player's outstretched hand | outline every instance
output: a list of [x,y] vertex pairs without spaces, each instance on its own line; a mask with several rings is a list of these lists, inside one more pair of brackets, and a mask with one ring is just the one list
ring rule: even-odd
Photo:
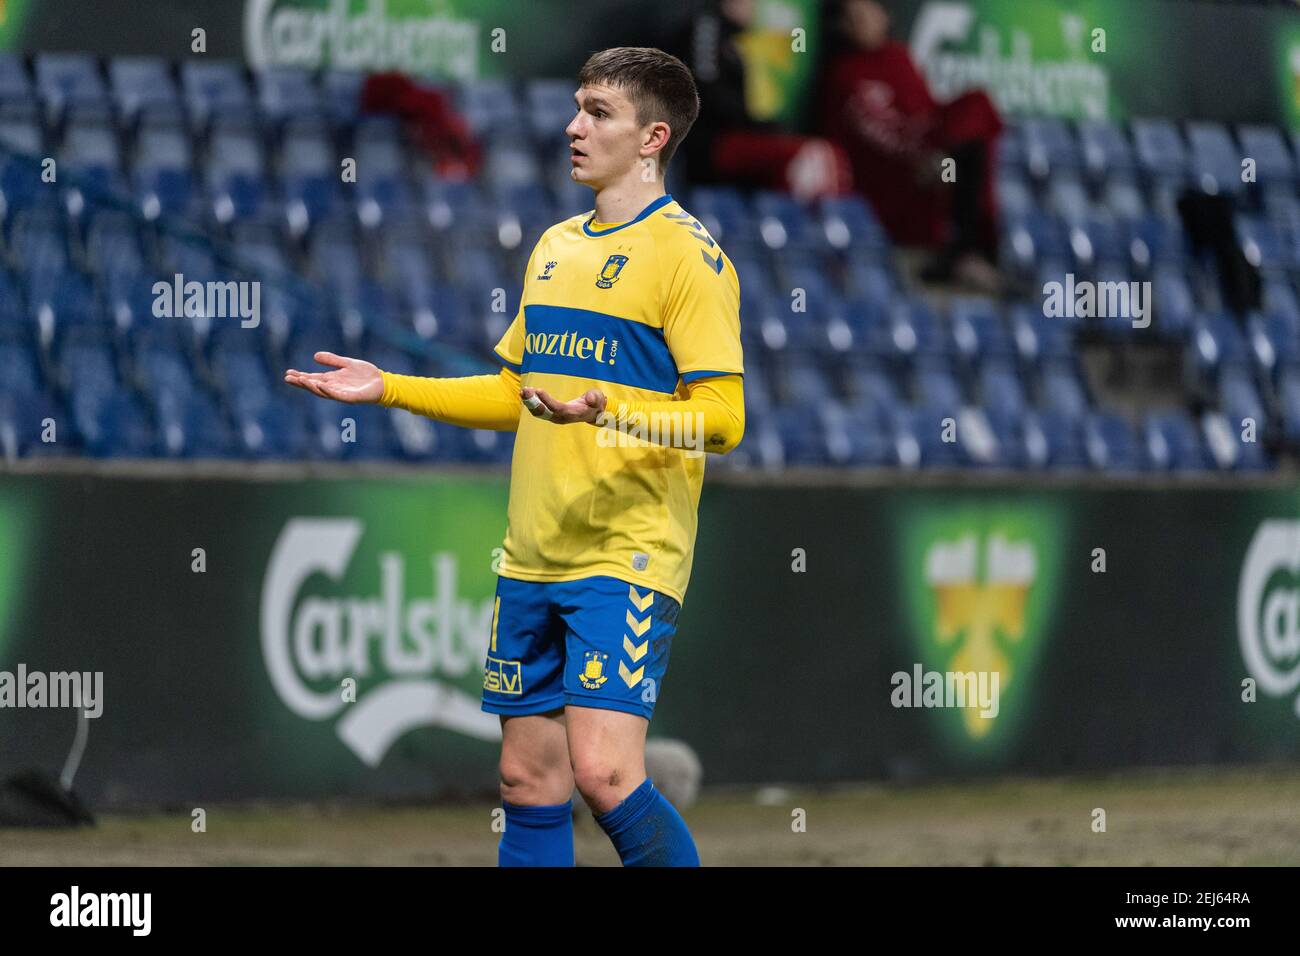
[[314,359],[322,365],[335,366],[335,370],[326,372],[303,372],[292,369],[285,371],[284,381],[323,397],[351,404],[377,403],[383,394],[383,381],[381,373],[377,366],[364,360],[341,356],[322,351],[314,354]]
[[548,395],[545,391],[524,386],[521,390],[521,399],[533,416],[561,424],[581,422],[595,423],[598,416],[606,409],[606,398],[600,390],[589,390],[581,396],[567,403],[559,402]]

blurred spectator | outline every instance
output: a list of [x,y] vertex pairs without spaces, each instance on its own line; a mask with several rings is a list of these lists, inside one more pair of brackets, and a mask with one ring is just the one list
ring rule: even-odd
[[403,74],[393,72],[373,74],[367,78],[360,94],[360,109],[366,113],[389,113],[399,116],[411,131],[415,140],[431,154],[434,168],[441,178],[464,181],[476,175],[482,164],[482,148],[473,138],[463,117],[453,109],[448,98],[440,91],[419,85]]
[[[818,93],[819,130],[848,149],[857,189],[871,202],[883,224],[895,242],[940,250],[937,259],[923,274],[926,279],[941,281],[954,278],[994,293],[1001,285],[996,266],[998,235],[993,180],[996,138],[1003,127],[995,107],[982,91],[971,91],[946,104],[937,103],[904,44],[888,37],[889,15],[877,0],[829,0],[823,34],[830,48],[823,64]],[[952,175],[944,176],[946,159]]]
[[745,62],[735,39],[753,23],[755,0],[707,0],[700,12],[668,44],[668,49],[689,66],[695,76],[701,99],[701,113],[683,147],[688,178],[693,183],[716,183],[787,191],[802,199],[848,192],[852,186],[848,158],[841,148],[823,139],[784,132],[776,123],[753,118],[746,104]]

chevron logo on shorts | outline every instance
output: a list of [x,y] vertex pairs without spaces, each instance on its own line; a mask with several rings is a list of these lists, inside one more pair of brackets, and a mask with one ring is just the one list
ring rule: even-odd
[[[646,634],[652,624],[652,617],[648,614],[642,619],[638,619],[634,611],[644,614],[651,609],[655,596],[653,590],[643,596],[636,590],[635,586],[629,585],[629,601],[633,607],[626,612],[626,622],[634,637],[640,637]],[[646,655],[649,645],[648,639],[639,644],[634,644],[632,638],[625,634],[623,641],[623,649],[632,664],[636,664]],[[629,689],[642,679],[644,672],[644,664],[632,671],[624,661],[620,660],[618,672]]]

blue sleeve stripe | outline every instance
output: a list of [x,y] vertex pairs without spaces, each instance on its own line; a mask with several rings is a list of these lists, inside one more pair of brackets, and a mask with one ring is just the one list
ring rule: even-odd
[[502,364],[517,374],[521,374],[522,365],[518,363],[511,362],[494,349],[494,354]]
[[734,375],[743,375],[743,372],[733,372],[710,370],[699,370],[681,373],[681,377],[682,381],[688,383],[701,378]]

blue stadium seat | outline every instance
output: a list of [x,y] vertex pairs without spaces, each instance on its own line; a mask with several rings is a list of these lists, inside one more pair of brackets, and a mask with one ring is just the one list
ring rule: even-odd
[[1137,158],[1140,166],[1147,175],[1155,177],[1185,174],[1188,160],[1187,150],[1181,135],[1173,122],[1163,119],[1140,118],[1132,121],[1131,128]]
[[1244,422],[1248,419],[1254,422],[1255,427],[1261,438],[1268,424],[1268,418],[1251,370],[1243,365],[1224,369],[1219,381],[1219,408],[1238,432],[1245,426]]
[[110,122],[92,121],[82,122],[74,120],[69,122],[60,153],[60,166],[70,172],[79,182],[104,192],[121,189],[122,162],[116,130]]
[[1180,225],[1154,216],[1147,216],[1133,224],[1133,255],[1135,263],[1140,269],[1155,268],[1165,265],[1183,267],[1188,257],[1186,240]]
[[1240,215],[1234,217],[1238,241],[1247,261],[1264,273],[1275,275],[1284,274],[1300,266],[1299,251],[1293,243],[1287,241],[1274,223],[1260,216]]
[[237,415],[234,420],[234,432],[236,451],[243,457],[253,459],[305,459],[319,456],[313,454],[315,446],[309,433],[303,408],[296,399],[264,407],[256,412]]
[[325,120],[327,116],[319,89],[308,71],[292,67],[274,67],[257,71],[252,75],[257,92],[258,105],[262,115],[277,126],[291,120]]
[[692,193],[690,212],[704,225],[707,232],[716,240],[730,250],[738,238],[744,241],[750,240],[755,232],[753,218],[740,192],[732,187],[697,187]]
[[192,59],[181,61],[179,66],[183,96],[193,129],[206,130],[211,122],[218,117],[247,118],[253,116],[253,103],[241,64],[229,61]]
[[1106,262],[1127,267],[1131,260],[1131,238],[1127,224],[1106,212],[1090,215],[1083,221],[1075,224],[1070,230],[1070,242],[1076,260],[1082,264]]
[[1090,404],[1086,387],[1076,358],[1066,359],[1049,359],[1044,362],[1040,375],[1040,387],[1041,403],[1044,409],[1078,421],[1087,413]]
[[878,251],[888,247],[889,241],[873,212],[861,195],[855,194],[822,197],[817,203],[822,232],[828,245],[833,248],[844,250],[855,249],[867,251]]
[[463,84],[459,91],[459,110],[466,118],[472,134],[485,141],[518,136],[521,129],[527,128],[527,118],[521,105],[513,82],[504,76],[471,80]]
[[1047,206],[1049,211],[1067,224],[1079,223],[1089,218],[1092,213],[1092,204],[1086,187],[1080,177],[1072,171],[1066,171],[1052,176],[1046,186]]
[[235,449],[233,432],[225,420],[218,403],[213,397],[202,391],[192,390],[186,392],[164,391],[157,396],[153,404],[153,412],[158,425],[158,440],[161,455],[174,458],[217,459],[233,457]]
[[945,433],[958,440],[958,431],[945,424],[946,419],[954,418],[956,413],[949,408],[934,408],[918,405],[900,407],[893,412],[893,433],[899,460],[905,467],[910,463],[928,468],[958,468],[966,464],[965,454],[959,440],[945,441]]
[[1187,124],[1187,132],[1191,150],[1191,175],[1200,188],[1207,193],[1236,195],[1242,189],[1242,155],[1227,128],[1223,124],[1207,121],[1198,121]]
[[44,143],[45,137],[38,110],[33,103],[20,101],[0,103],[0,148],[7,152],[16,152],[28,157],[39,158],[44,156]]
[[21,397],[30,397],[42,392],[44,388],[37,355],[30,345],[16,341],[6,341],[0,338],[0,386],[6,394]]
[[107,66],[112,94],[118,114],[127,125],[142,117],[177,117],[183,112],[182,101],[169,63],[161,58],[129,56],[109,59]]
[[1190,331],[1186,348],[1186,366],[1191,377],[1203,389],[1208,390],[1225,369],[1240,368],[1252,363],[1252,358],[1245,335],[1237,321],[1225,314],[1199,314]]
[[[329,217],[343,199],[340,168],[336,162],[328,128],[320,123],[294,119],[285,124],[279,158],[280,182],[290,231],[295,236],[302,236],[315,224]],[[371,171],[358,165],[358,182]]]
[[1147,199],[1136,179],[1133,175],[1125,172],[1111,174],[1100,188],[1100,204],[1121,220],[1131,222],[1142,218],[1149,214]]
[[1031,182],[1018,168],[1004,165],[997,170],[996,194],[1000,212],[1005,217],[1013,219],[1022,219],[1040,211],[1040,205]]
[[998,305],[991,299],[972,296],[958,296],[951,300],[949,308],[950,323],[958,350],[968,362],[994,357],[1006,357],[1013,354],[1014,346],[1000,315]]
[[1132,147],[1124,130],[1116,124],[1104,120],[1081,120],[1078,125],[1078,134],[1086,169],[1095,182],[1112,180],[1117,174],[1130,174],[1136,165]]
[[818,235],[814,228],[808,210],[790,195],[769,190],[758,190],[753,197],[754,214],[763,244],[769,249],[778,250],[789,248],[809,249],[818,248]]
[[1047,360],[1066,359],[1074,355],[1073,327],[1061,319],[1046,317],[1041,308],[1022,303],[1012,306],[1010,312],[1012,332],[1018,354],[1023,365],[1032,369]]
[[936,356],[924,356],[918,363],[912,374],[913,390],[917,403],[929,409],[943,412],[948,416],[955,416],[966,403],[961,384],[947,360]]
[[1253,438],[1243,427],[1240,420],[1232,418],[1230,414],[1210,411],[1201,415],[1200,428],[1208,463],[1222,471],[1260,471],[1272,466],[1263,448],[1258,428]]
[[1152,469],[1158,471],[1203,471],[1208,467],[1209,462],[1195,424],[1187,413],[1182,411],[1153,412],[1146,417],[1144,432],[1148,458]]
[[17,266],[26,273],[39,272],[60,272],[69,268],[69,258],[63,217],[55,209],[37,208],[21,212],[14,217],[9,237],[9,245]]
[[1088,415],[1084,423],[1084,443],[1091,466],[1099,471],[1111,473],[1129,473],[1141,471],[1145,468],[1143,449],[1131,423],[1119,414],[1098,412]]
[[31,80],[22,56],[17,53],[5,52],[0,54],[0,104],[6,104],[12,101],[30,103],[34,96]]
[[1152,296],[1154,304],[1152,320],[1152,328],[1156,334],[1167,341],[1181,341],[1186,337],[1196,315],[1195,301],[1186,277],[1181,268],[1167,265],[1158,267],[1152,277]]
[[980,369],[978,376],[979,390],[983,407],[1013,416],[1021,416],[1025,411],[1028,404],[1023,383],[1013,363],[1003,358],[987,360]]
[[107,108],[110,101],[95,58],[91,54],[75,53],[41,53],[35,57],[36,85],[45,107],[48,120],[52,126],[60,126],[66,113],[71,107],[86,106],[94,108]]
[[401,447],[392,431],[389,410],[373,405],[342,405],[335,403],[318,401],[312,405],[309,421],[310,439],[320,457],[332,460],[379,460],[401,456]]
[[1284,185],[1293,189],[1297,172],[1295,162],[1282,134],[1276,127],[1256,125],[1243,125],[1237,129],[1243,159],[1248,157],[1255,160],[1258,182],[1265,185],[1274,184]]
[[1018,123],[1026,167],[1032,175],[1040,179],[1053,180],[1065,171],[1079,169],[1081,149],[1069,124],[1061,119],[1044,117],[1024,119]]
[[336,126],[349,126],[356,122],[361,109],[360,94],[366,80],[366,75],[356,71],[336,69],[327,69],[321,74],[322,96],[331,120]]
[[1051,410],[1038,413],[1032,413],[1026,416],[1026,443],[1035,466],[1056,470],[1085,470],[1089,464],[1082,431],[1082,421],[1078,417]]
[[193,160],[189,138],[182,127],[168,121],[156,122],[143,121],[137,136],[134,165],[134,187],[137,204],[146,219],[155,220],[164,215],[178,217],[189,215],[197,211],[195,207],[194,179],[192,174]]
[[548,79],[538,78],[527,81],[524,93],[530,130],[533,138],[538,143],[549,143],[557,140],[568,143],[564,130],[575,116],[577,111],[574,95],[577,86],[575,82],[563,79]]
[[207,156],[206,186],[214,217],[222,224],[255,218],[271,198],[272,185],[268,177],[261,139],[255,128],[242,119],[214,121]]
[[[0,454],[8,461],[24,458],[69,456],[75,451],[76,435],[67,423],[69,419],[62,407],[47,389],[29,394],[21,394],[0,389]],[[52,435],[47,434],[44,422],[48,420],[53,420],[55,428]]]

